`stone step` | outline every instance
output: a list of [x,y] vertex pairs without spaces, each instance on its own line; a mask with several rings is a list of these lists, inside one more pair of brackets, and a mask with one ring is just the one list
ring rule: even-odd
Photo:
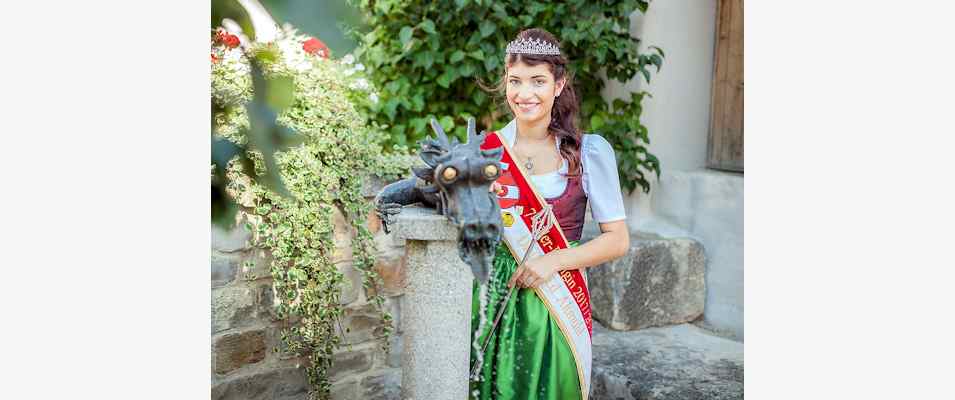
[[692,324],[684,324],[624,332],[613,331],[594,323],[593,348],[594,354],[592,400],[717,400],[743,399],[743,344],[717,336]]
[[[706,262],[702,245],[691,238],[663,238],[653,234],[637,232],[631,235],[631,244],[627,254],[618,259],[587,269],[588,280],[594,319],[615,330],[631,330],[685,323],[696,319],[703,314],[706,295],[705,272]],[[589,228],[584,233],[582,242],[586,242],[600,233]]]

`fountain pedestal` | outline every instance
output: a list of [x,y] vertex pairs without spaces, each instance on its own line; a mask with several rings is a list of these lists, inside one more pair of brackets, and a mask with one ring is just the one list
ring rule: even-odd
[[466,399],[468,395],[469,363],[471,339],[470,323],[473,273],[458,255],[458,229],[433,209],[408,206],[394,218],[393,231],[394,239],[405,240],[407,284],[401,305],[403,338],[402,367],[402,399]]

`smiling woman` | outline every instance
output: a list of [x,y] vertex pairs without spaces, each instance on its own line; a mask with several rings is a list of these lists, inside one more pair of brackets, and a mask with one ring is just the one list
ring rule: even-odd
[[[503,129],[487,137],[485,146],[504,148],[503,172],[491,189],[497,192],[504,225],[503,244],[499,246],[486,288],[476,283],[473,289],[472,326],[475,343],[472,353],[472,397],[480,399],[586,399],[590,391],[591,359],[589,296],[582,270],[622,256],[630,244],[614,153],[608,142],[597,134],[583,134],[577,127],[578,101],[560,44],[554,36],[541,29],[529,29],[521,32],[507,47],[501,82],[495,88],[485,88],[503,94],[514,119]],[[578,246],[588,202],[602,232],[597,238]],[[534,234],[537,222],[549,219],[557,225],[556,233]],[[533,234],[539,247],[528,236]]]

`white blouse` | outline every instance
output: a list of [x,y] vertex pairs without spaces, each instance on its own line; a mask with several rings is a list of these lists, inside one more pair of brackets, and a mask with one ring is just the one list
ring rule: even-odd
[[[621,220],[626,218],[622,194],[619,182],[614,150],[610,144],[602,137],[596,134],[583,134],[581,149],[582,187],[589,200],[591,207],[591,215],[596,222],[603,223]],[[562,175],[568,172],[568,162],[564,159],[560,168],[553,172],[537,175],[531,175],[530,180],[536,190],[544,197],[550,199],[561,195],[566,187],[568,178]],[[500,131],[508,146],[513,146],[516,138],[516,120],[513,120]]]

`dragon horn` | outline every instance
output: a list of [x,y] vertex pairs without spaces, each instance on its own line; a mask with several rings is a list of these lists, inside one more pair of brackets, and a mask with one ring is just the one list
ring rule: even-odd
[[450,149],[451,145],[447,136],[444,131],[440,124],[436,119],[432,118],[430,123],[433,131],[437,134],[440,143]]
[[476,129],[476,121],[473,117],[469,117],[467,121],[467,143],[473,146],[480,146],[480,141],[477,134]]

